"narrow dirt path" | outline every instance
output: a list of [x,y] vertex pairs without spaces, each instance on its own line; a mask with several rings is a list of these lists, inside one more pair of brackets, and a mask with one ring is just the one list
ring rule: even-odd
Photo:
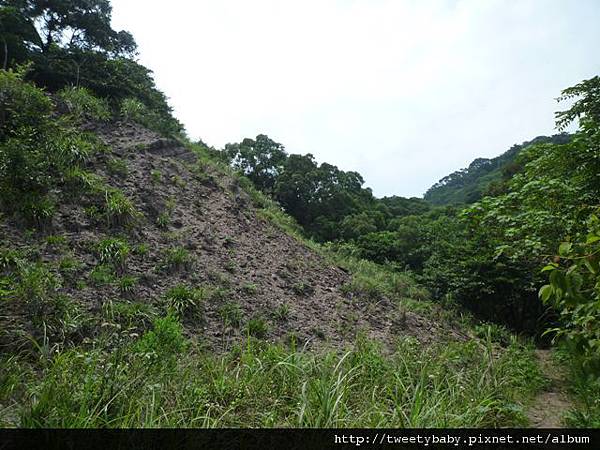
[[564,426],[563,421],[564,414],[572,407],[572,403],[569,399],[566,393],[565,382],[565,374],[552,360],[551,354],[550,350],[537,349],[535,354],[538,357],[543,374],[549,379],[550,383],[548,387],[538,395],[529,409],[527,415],[530,420],[531,426],[535,428],[559,428]]

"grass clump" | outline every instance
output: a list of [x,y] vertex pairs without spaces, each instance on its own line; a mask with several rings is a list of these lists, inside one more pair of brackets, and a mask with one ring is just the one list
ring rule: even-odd
[[393,352],[385,351],[372,341],[359,339],[354,348],[343,354],[336,351],[308,352],[249,339],[244,345],[222,354],[207,353],[193,347],[183,336],[183,330],[176,314],[153,319],[152,328],[138,339],[109,350],[101,345],[90,348],[79,347],[54,353],[40,372],[29,372],[26,366],[13,360],[11,373],[1,378],[10,407],[6,413],[18,418],[18,426],[55,427],[387,427],[515,427],[527,425],[522,408],[540,386],[540,378],[531,349],[516,342],[503,351],[493,350],[488,343],[475,341],[436,344],[425,348],[412,338],[399,341]]
[[263,317],[259,316],[254,316],[247,322],[246,326],[246,330],[249,335],[254,337],[261,338],[265,337],[269,331],[269,327],[267,321]]
[[219,315],[225,327],[231,326],[236,328],[240,326],[243,318],[243,311],[241,307],[238,303],[232,302],[228,302],[222,306],[219,310]]
[[258,288],[256,284],[252,283],[247,283],[242,286],[242,292],[247,295],[253,296],[257,294],[258,292]]
[[121,239],[112,237],[110,238],[106,238],[100,241],[97,245],[97,253],[101,264],[112,266],[117,273],[122,273],[125,269],[125,265],[131,251],[127,242]]
[[206,289],[201,287],[197,288],[193,288],[183,284],[179,284],[169,289],[166,293],[164,297],[167,303],[167,307],[169,311],[172,311],[180,317],[190,314],[197,317],[199,315],[200,309],[204,301],[207,297],[208,293]]
[[118,158],[112,158],[108,159],[107,164],[107,169],[110,174],[115,175],[122,177],[126,177],[129,172],[129,168],[125,160]]
[[128,199],[119,189],[107,189],[105,192],[105,213],[106,221],[108,226],[122,226],[131,224],[134,220],[138,218],[140,214],[136,209],[130,199]]
[[173,273],[181,271],[187,271],[192,269],[195,260],[188,250],[182,247],[174,247],[166,250],[161,265],[161,269],[169,273]]

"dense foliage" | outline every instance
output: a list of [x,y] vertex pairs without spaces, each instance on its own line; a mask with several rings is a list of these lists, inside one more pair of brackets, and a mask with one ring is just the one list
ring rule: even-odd
[[161,133],[174,135],[183,132],[183,126],[173,117],[165,96],[156,87],[149,70],[132,59],[136,52],[136,44],[131,34],[125,31],[114,31],[110,25],[112,8],[108,0],[63,0],[50,2],[37,0],[3,0],[0,4],[0,51],[4,69],[13,68],[28,62],[32,63],[27,75],[29,79],[53,92],[71,86],[87,88],[99,97],[107,99],[116,115],[119,111],[124,100],[133,98],[140,103],[154,118],[146,123]]
[[304,229],[308,235],[319,241],[351,240],[370,233],[386,231],[396,218],[419,213],[429,210],[429,205],[421,199],[394,197],[376,199],[369,188],[363,188],[364,180],[359,173],[352,171],[344,171],[328,163],[318,164],[313,155],[287,154],[283,145],[275,142],[266,135],[259,135],[254,139],[246,138],[240,143],[227,144],[220,156],[252,181],[255,187],[263,192],[272,196]]

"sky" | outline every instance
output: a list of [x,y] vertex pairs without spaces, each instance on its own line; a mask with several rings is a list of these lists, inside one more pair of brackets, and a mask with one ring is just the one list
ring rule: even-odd
[[467,165],[477,157],[495,157],[516,143],[554,133],[554,112],[563,108],[555,100],[561,90],[600,73],[600,1],[596,0],[244,0],[113,0],[113,28],[131,31],[139,46],[138,61],[152,70],[158,87],[168,96],[175,115],[185,126],[189,136],[218,148],[261,133],[284,145],[289,153],[312,153],[318,161],[360,172],[376,196],[421,196],[436,180]]

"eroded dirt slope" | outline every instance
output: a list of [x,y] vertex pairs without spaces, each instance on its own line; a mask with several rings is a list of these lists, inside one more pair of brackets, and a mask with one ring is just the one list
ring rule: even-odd
[[[165,293],[174,286],[202,287],[207,293],[196,314],[183,316],[186,333],[213,348],[223,348],[247,334],[247,322],[252,318],[258,318],[267,325],[264,338],[270,340],[286,339],[293,335],[299,344],[319,345],[324,342],[339,346],[352,341],[359,331],[390,344],[400,335],[412,334],[425,341],[448,332],[430,320],[412,313],[401,312],[386,297],[375,301],[343,293],[342,286],[350,281],[350,275],[261,217],[235,178],[225,175],[209,164],[199,163],[195,154],[179,144],[131,123],[116,123],[90,127],[110,149],[96,156],[90,168],[103,177],[109,185],[118,188],[130,199],[141,214],[135,224],[125,227],[110,226],[94,214],[94,201],[85,199],[62,204],[50,227],[42,234],[27,234],[19,224],[4,221],[0,225],[2,239],[8,247],[34,249],[40,261],[58,269],[65,258],[78,261],[67,276],[56,269],[61,281],[60,292],[76,302],[85,320],[69,338],[76,341],[99,334],[103,327],[118,327],[122,333],[141,333],[150,323],[150,312],[165,313]],[[99,283],[91,275],[100,262],[96,247],[101,240],[116,235],[127,241],[131,249],[120,277],[133,277],[137,282],[124,293],[118,281]],[[2,336],[6,347],[16,345],[15,335],[34,333],[24,311],[15,306],[0,318],[1,326],[12,331]],[[184,249],[190,260],[181,266],[164,268],[169,250]],[[227,307],[241,311],[240,325],[223,318]],[[48,235],[65,237],[61,244],[47,239]]]

